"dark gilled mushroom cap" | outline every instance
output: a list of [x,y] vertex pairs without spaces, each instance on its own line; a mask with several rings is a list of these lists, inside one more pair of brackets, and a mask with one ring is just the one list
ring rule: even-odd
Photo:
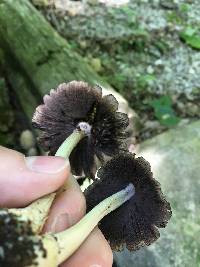
[[99,226],[106,238],[110,243],[113,250],[120,250],[124,243],[129,250],[136,250],[143,246],[149,245],[159,238],[159,233],[158,228],[162,228],[165,227],[172,214],[170,205],[166,200],[161,190],[160,185],[153,177],[150,165],[145,159],[141,157],[135,158],[135,155],[130,153],[123,153],[116,156],[109,161],[102,167],[98,171],[97,175],[100,179],[96,179],[86,190],[85,193],[87,204],[87,210],[90,210],[106,197],[124,188],[131,182],[135,188],[135,193],[133,197],[119,208],[103,218]]
[[31,222],[20,221],[18,216],[8,212],[9,211],[5,209],[1,209],[0,212],[0,266],[5,267],[25,267],[31,265],[37,264],[37,256],[35,252],[37,248],[42,252],[43,257],[46,257],[46,253],[44,249],[41,241],[37,240],[30,239],[30,236],[33,236],[34,234],[31,227]]
[[117,111],[118,103],[113,95],[109,95],[102,97],[102,91],[99,86],[93,87],[84,82],[78,81],[72,81],[72,82],[60,84],[56,90],[51,90],[50,95],[46,95],[44,98],[44,104],[37,107],[36,111],[33,117],[33,125],[43,131],[43,132],[39,140],[42,147],[52,155],[54,155],[62,143],[77,127],[80,122],[87,122],[91,127],[91,134],[82,139],[77,146],[72,152],[70,156],[70,160],[72,171],[75,175],[82,175],[83,170],[86,176],[93,176],[96,171],[95,160],[95,154],[102,162],[104,155],[112,156],[122,150],[127,149],[125,142],[126,135],[125,130],[128,125],[128,118],[126,114]]

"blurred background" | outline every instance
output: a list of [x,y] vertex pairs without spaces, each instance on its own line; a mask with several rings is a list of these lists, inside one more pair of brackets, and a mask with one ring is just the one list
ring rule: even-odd
[[93,84],[98,84],[105,88],[105,93],[114,93],[120,104],[120,109],[130,115],[129,140],[130,150],[144,156],[151,164],[155,176],[160,182],[165,193],[173,208],[173,217],[166,229],[161,230],[161,239],[150,247],[129,253],[125,248],[123,252],[114,253],[116,267],[200,267],[200,112],[200,0],[84,0],[80,1],[58,0],[0,0],[0,145],[15,149],[29,155],[36,155],[42,153],[36,142],[37,133],[31,128],[31,119],[36,106],[42,102],[42,97],[60,83],[75,80],[83,80]]

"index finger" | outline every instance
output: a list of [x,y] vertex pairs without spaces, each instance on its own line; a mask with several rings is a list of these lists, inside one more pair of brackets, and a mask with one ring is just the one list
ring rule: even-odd
[[86,205],[85,198],[82,192],[81,191],[80,187],[75,179],[71,174],[68,179],[65,183],[60,192],[61,193],[58,193],[56,198],[51,209],[47,222],[44,229],[45,232],[59,232],[67,228],[68,228],[80,220],[84,215],[86,211]]

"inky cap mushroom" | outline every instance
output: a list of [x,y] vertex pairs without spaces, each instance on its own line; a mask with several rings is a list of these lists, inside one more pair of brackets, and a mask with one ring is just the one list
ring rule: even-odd
[[84,172],[86,176],[93,177],[96,171],[95,160],[95,154],[102,162],[105,155],[112,156],[120,151],[123,151],[127,149],[125,141],[127,135],[124,131],[128,125],[128,118],[126,114],[117,111],[118,107],[118,102],[112,94],[102,97],[102,92],[100,86],[95,86],[93,87],[82,81],[72,81],[72,82],[60,84],[56,90],[51,90],[49,95],[44,96],[44,104],[37,107],[36,111],[33,117],[33,125],[43,131],[42,135],[40,137],[40,143],[45,150],[50,152],[51,155],[55,155],[56,152],[65,139],[73,133],[73,131],[79,129],[84,130],[85,136],[73,150],[70,156],[70,160],[72,171],[75,175],[80,175]]
[[98,178],[86,189],[85,193],[87,204],[87,210],[90,210],[105,198],[131,183],[133,184],[135,191],[133,197],[122,206],[117,209],[103,218],[99,226],[107,240],[110,242],[112,249],[119,250],[125,245],[130,250],[136,250],[143,246],[149,245],[159,238],[160,235],[158,229],[165,227],[172,214],[170,205],[166,200],[161,190],[160,185],[153,177],[150,165],[145,159],[141,157],[135,158],[135,155],[130,153],[121,153],[113,158],[100,168],[97,174]]

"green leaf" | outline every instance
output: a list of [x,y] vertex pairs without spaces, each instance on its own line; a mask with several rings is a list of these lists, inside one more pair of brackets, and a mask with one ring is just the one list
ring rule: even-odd
[[190,27],[187,28],[183,31],[180,33],[180,38],[187,44],[193,48],[198,49],[200,49],[200,37],[198,34],[197,36],[196,30]]
[[140,75],[142,76],[138,77],[138,79],[137,83],[138,81],[138,86],[142,88],[146,87],[149,83],[155,81],[156,79],[155,75],[147,74],[143,74],[145,75]]
[[169,127],[176,125],[177,125],[180,120],[176,115],[172,107],[172,101],[170,97],[168,96],[163,96],[159,98],[151,101],[150,104],[153,107],[155,116],[159,121],[162,125]]

